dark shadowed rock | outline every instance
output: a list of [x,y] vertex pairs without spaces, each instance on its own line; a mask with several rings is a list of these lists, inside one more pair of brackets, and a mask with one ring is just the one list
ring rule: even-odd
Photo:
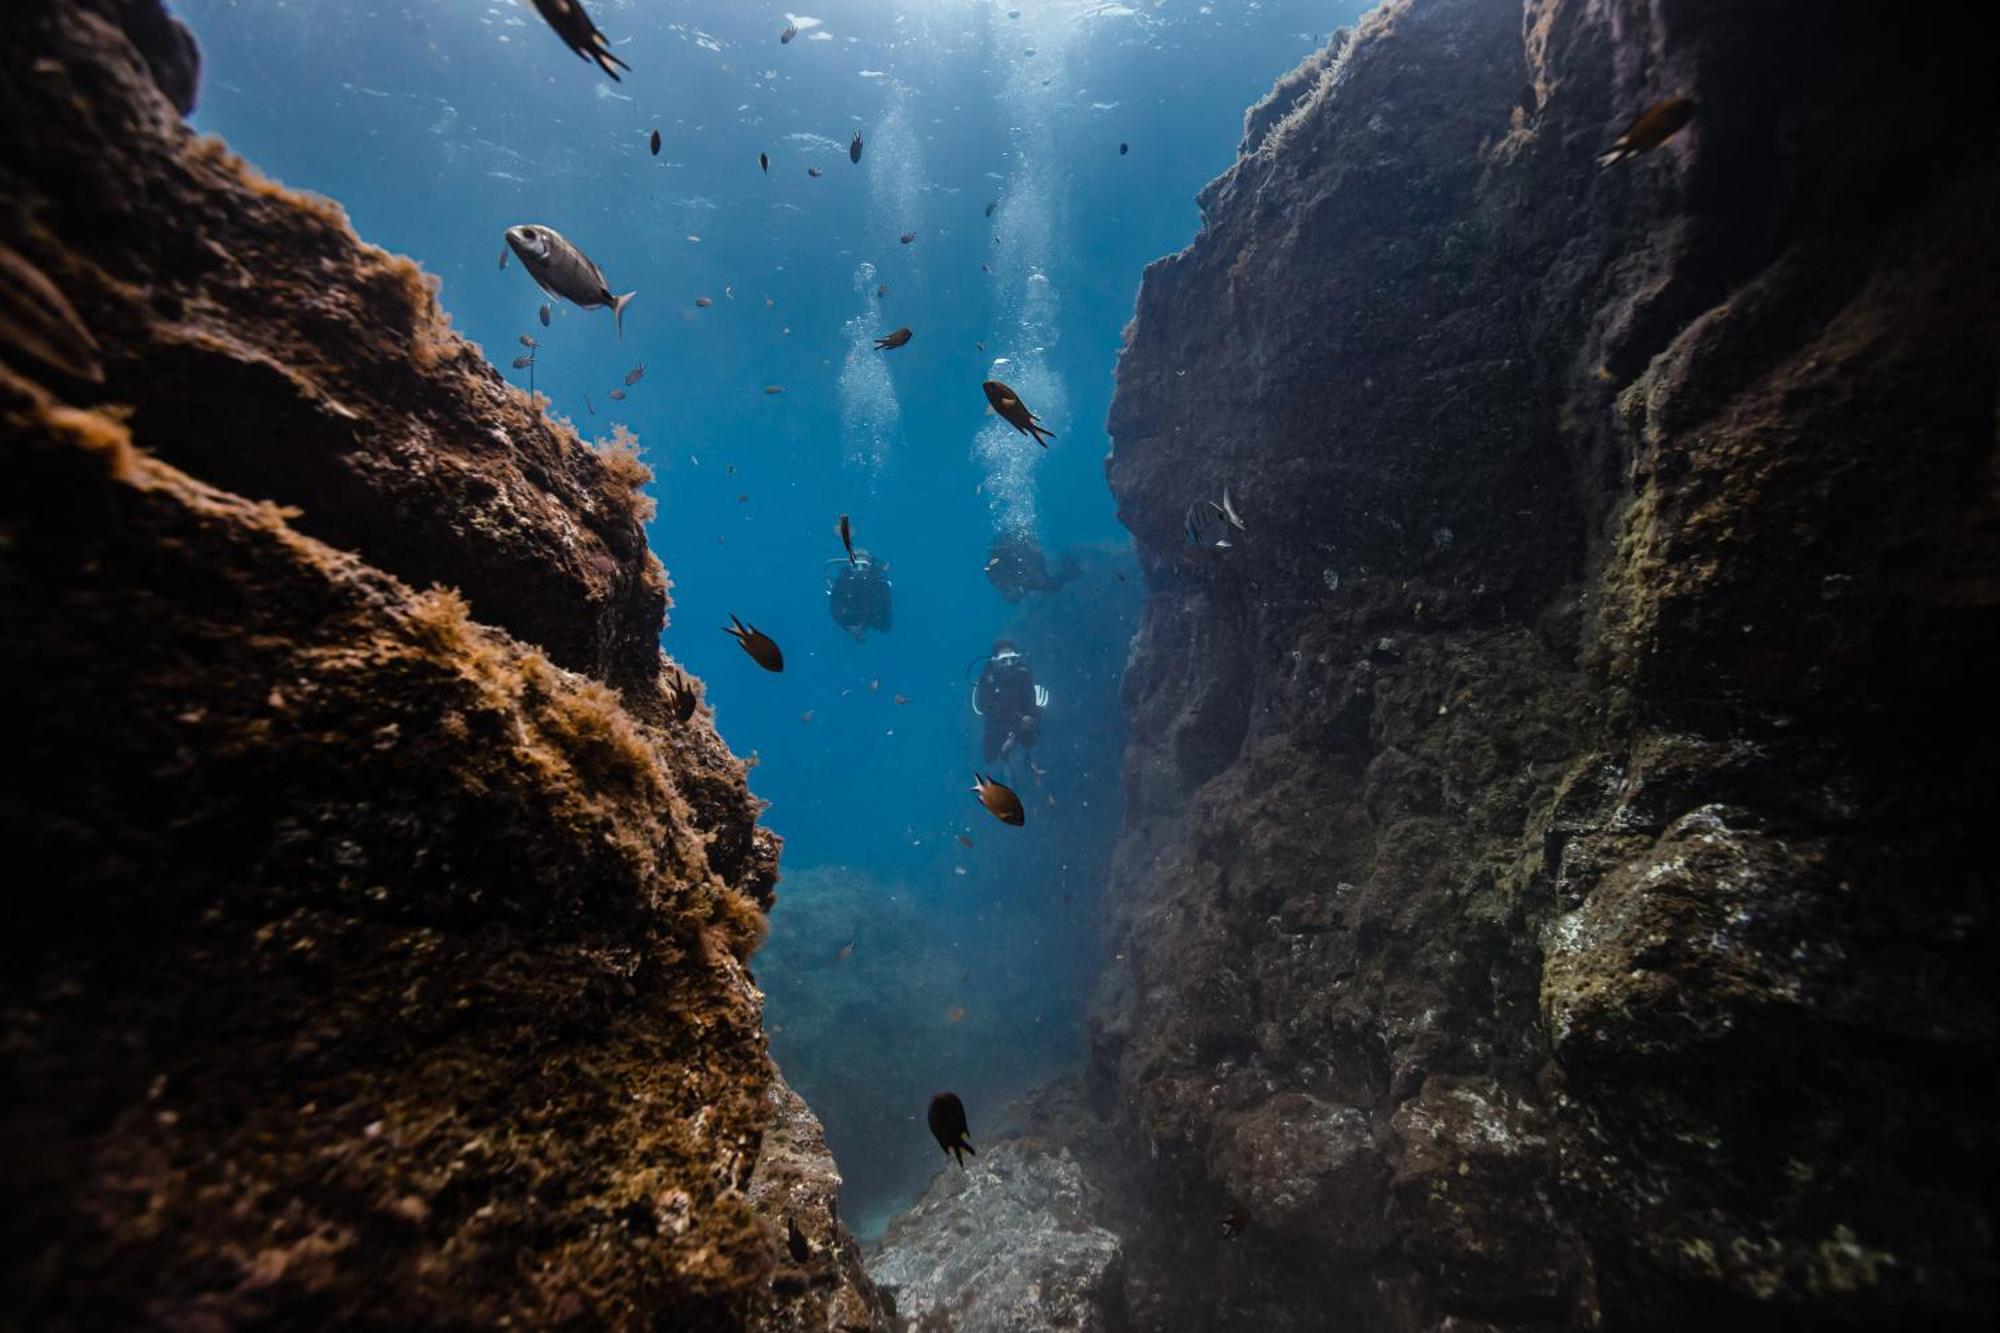
[[[1133,1156],[1156,1225],[1122,1232],[1129,1302],[1143,1327],[1685,1327],[1705,1322],[1983,1325],[1992,1318],[1993,1000],[1992,874],[1980,835],[1995,782],[2000,513],[1994,490],[2000,184],[1993,82],[1958,11],[1889,32],[1869,5],[1658,6],[1633,0],[1391,0],[1289,76],[1247,117],[1241,160],[1202,193],[1203,234],[1148,272],[1119,370],[1108,473],[1148,576],[1149,599],[1126,680],[1128,806],[1088,1086]],[[1700,109],[1680,138],[1613,171],[1592,161],[1638,107],[1681,92]],[[1190,548],[1179,531],[1189,501],[1229,483],[1250,531],[1230,552]],[[1250,1216],[1239,1244],[1197,1243],[1230,1203]]]
[[[0,949],[1,1325],[39,1329],[299,1327],[794,1328],[825,1315],[870,1328],[874,1306],[831,1203],[836,1176],[805,1110],[774,1080],[746,961],[762,937],[778,847],[705,713],[677,723],[661,689],[665,577],[643,539],[646,473],[626,439],[589,446],[497,377],[449,325],[416,267],[359,242],[334,206],[275,186],[181,124],[197,62],[181,28],[144,0],[36,0],[0,30],[0,245],[50,278],[95,336],[103,383],[78,382],[0,339],[0,675],[10,713],[0,821],[9,849],[10,918]],[[781,1302],[789,1216],[821,1247],[803,1298]]]

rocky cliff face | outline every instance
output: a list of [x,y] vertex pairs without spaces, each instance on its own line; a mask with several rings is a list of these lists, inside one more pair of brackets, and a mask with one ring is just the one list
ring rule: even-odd
[[[643,540],[645,470],[624,440],[589,447],[504,382],[455,334],[415,266],[358,242],[335,206],[277,187],[180,123],[195,86],[194,46],[153,0],[34,0],[0,41],[0,469],[0,624],[10,756],[0,798],[11,872],[0,1035],[0,1265],[6,1327],[428,1326],[873,1328],[881,1310],[832,1209],[837,1178],[807,1110],[774,1081],[747,962],[772,899],[777,846],[705,713],[677,715],[658,645],[667,581]],[[789,1261],[786,1218],[812,1238],[812,1264]]]
[[[1860,4],[1391,0],[1252,108],[1239,163],[1204,192],[1201,237],[1148,272],[1119,372],[1108,470],[1151,588],[1126,684],[1128,807],[1091,1068],[1096,1103],[1156,1159],[1140,1175],[1156,1223],[1124,1238],[1141,1327],[1689,1326],[1712,1319],[1981,1325],[1994,1315],[1992,877],[1980,827],[1996,786],[1993,669],[2000,607],[1995,87],[1952,6],[1886,33],[1882,11]],[[1592,161],[1637,108],[1681,92],[1699,101],[1694,125],[1660,151],[1605,172]],[[1228,485],[1249,529],[1230,551],[1189,547],[1183,515]],[[1240,1241],[1219,1235],[1229,1206],[1249,1218]]]

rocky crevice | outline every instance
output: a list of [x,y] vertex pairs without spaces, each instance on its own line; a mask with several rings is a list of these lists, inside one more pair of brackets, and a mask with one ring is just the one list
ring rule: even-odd
[[[1149,600],[1126,680],[1128,801],[1088,1083],[1139,1168],[1118,1168],[1156,1222],[1122,1238],[1137,1326],[1426,1328],[1437,1325],[1677,1327],[1712,1318],[1982,1323],[1993,1314],[1992,1212],[1974,1181],[1992,1155],[1991,875],[1978,853],[1981,806],[1994,788],[1992,666],[2000,614],[2000,501],[1996,501],[1995,106],[1959,15],[1895,28],[1866,6],[1391,0],[1288,77],[1247,117],[1242,158],[1202,194],[1203,234],[1148,272],[1119,370],[1108,474],[1148,575]],[[1592,162],[1633,109],[1678,92],[1698,99],[1695,125],[1663,150],[1611,172]],[[1251,529],[1229,552],[1189,548],[1183,513],[1228,484]],[[1242,1240],[1224,1242],[1217,1221],[1233,1205],[1250,1219]]]
[[[223,1327],[246,1325],[873,1328],[884,1316],[833,1208],[838,1179],[809,1112],[783,1087],[764,1052],[759,994],[746,967],[772,900],[778,845],[704,710],[679,720],[662,685],[666,577],[644,542],[646,471],[624,440],[589,445],[503,381],[450,327],[421,271],[356,239],[335,205],[278,187],[183,125],[198,67],[193,44],[153,0],[36,0],[0,35],[0,252],[9,289],[0,330],[0,654],[9,705],[9,776],[0,797],[15,873],[0,1006],[6,1315],[10,1327]],[[80,356],[49,356],[33,273],[62,293],[93,341]],[[816,1260],[801,1280],[786,1246],[788,1217],[812,1236]]]

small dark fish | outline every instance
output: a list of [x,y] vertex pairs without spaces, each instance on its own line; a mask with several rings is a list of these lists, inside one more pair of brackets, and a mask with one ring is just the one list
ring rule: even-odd
[[898,693],[893,695],[892,702],[898,706],[904,706],[908,705],[910,701],[908,697],[902,694]]
[[996,199],[989,202],[985,207],[984,213],[987,218],[993,217],[999,206],[999,201]]
[[583,395],[587,410],[590,415],[595,415],[595,409],[587,395]]
[[786,391],[782,386],[772,385],[768,385],[764,387],[763,391],[766,396],[774,396],[782,394]]
[[1121,156],[1129,154],[1129,143],[1121,142],[1119,146],[1119,152]]
[[615,389],[609,392],[608,397],[613,401],[625,401],[626,395],[623,389]]
[[657,128],[651,132],[649,143],[651,155],[658,156],[662,148],[662,134]]
[[982,341],[976,341],[975,344],[976,350],[983,352],[986,350],[986,344]]
[[1695,110],[1695,102],[1691,97],[1681,96],[1655,103],[1636,116],[1606,152],[1598,158],[1599,167],[1607,167],[1657,148],[1678,133],[1690,122]]
[[1020,827],[1025,821],[1024,807],[1016,792],[988,776],[975,773],[975,786],[971,789],[986,809],[1003,823]]
[[623,383],[627,386],[633,386],[642,379],[645,373],[645,365],[641,362],[625,375]]
[[861,159],[864,145],[862,131],[857,127],[852,138],[849,149],[850,162],[857,164]]
[[969,1141],[969,1127],[965,1108],[960,1098],[952,1092],[941,1092],[930,1100],[927,1115],[928,1126],[943,1151],[952,1156],[959,1165],[963,1168],[963,1154],[976,1153]]
[[1209,500],[1197,500],[1190,503],[1183,526],[1191,546],[1211,546],[1217,549],[1230,549],[1232,545],[1227,536],[1227,516],[1221,505]]
[[538,309],[539,322],[545,327],[551,326],[552,312],[550,303],[544,302]]
[[1231,1205],[1225,1212],[1222,1218],[1222,1233],[1224,1238],[1233,1240],[1241,1236],[1247,1227],[1250,1220],[1246,1210],[1240,1205]]
[[798,36],[798,30],[795,24],[788,23],[781,33],[780,38],[781,44],[789,44]]
[[521,345],[530,349],[534,349],[538,347],[538,343],[536,339],[527,333],[519,335],[518,340]]
[[533,365],[535,361],[534,354],[522,354],[513,359],[512,365],[514,369],[525,369]]
[[758,156],[760,167],[764,174],[768,175],[769,167],[769,160],[767,152],[760,152]]
[[579,57],[594,62],[615,81],[619,81],[618,69],[630,70],[630,66],[610,52],[610,42],[586,14],[579,0],[533,0],[535,7],[556,33]]
[[875,294],[878,299],[885,299],[890,289],[890,285],[886,282],[878,286]]
[[536,224],[524,224],[507,229],[507,244],[529,272],[533,281],[549,296],[568,300],[584,309],[603,307],[612,309],[621,337],[623,312],[636,295],[635,291],[613,296],[600,268],[572,243],[554,229]]
[[813,178],[820,178],[823,174],[823,170],[814,166],[807,168],[807,174]]
[[985,381],[982,387],[995,412],[1018,432],[1029,436],[1046,449],[1047,445],[1043,437],[1055,438],[1055,434],[1039,424],[1039,420],[1022,402],[1017,394],[1005,383],[997,381]]
[[906,326],[895,330],[875,340],[875,349],[880,350],[889,350],[899,348],[907,344],[913,336],[912,330]]
[[786,1222],[788,1252],[795,1263],[802,1264],[806,1263],[811,1253],[807,1240],[798,1229],[794,1220],[788,1216]]
[[677,671],[666,685],[667,700],[671,714],[678,721],[684,723],[691,719],[695,712],[698,699],[693,683]]
[[981,267],[983,272],[991,274],[991,269],[989,264],[982,262]]
[[848,556],[851,565],[858,563],[852,542],[850,520],[848,514],[840,514],[838,522],[838,532]]
[[761,667],[769,672],[778,673],[783,671],[783,656],[778,644],[752,626],[745,624],[732,613],[733,627],[724,627],[724,632],[732,635],[747,654]]
[[708,308],[712,306],[713,302],[711,298],[704,296],[695,298],[694,303],[697,308]]
[[974,840],[971,836],[962,833],[956,836],[958,843],[969,849],[975,846]]
[[913,243],[916,238],[916,233],[912,232],[905,232],[899,237],[900,243],[906,245]]

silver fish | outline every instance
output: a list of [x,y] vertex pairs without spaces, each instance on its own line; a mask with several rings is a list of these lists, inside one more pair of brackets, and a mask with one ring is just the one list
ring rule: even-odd
[[582,308],[611,307],[621,337],[623,312],[637,292],[613,295],[599,267],[555,229],[533,223],[510,227],[505,234],[509,249],[519,258],[538,287],[551,297],[567,300]]

